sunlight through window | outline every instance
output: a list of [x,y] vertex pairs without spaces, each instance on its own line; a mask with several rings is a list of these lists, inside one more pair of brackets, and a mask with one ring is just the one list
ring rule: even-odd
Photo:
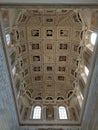
[[91,40],[91,44],[95,45],[96,40],[97,36],[97,34],[96,33],[92,33],[91,35],[91,39],[89,40]]
[[39,106],[37,106],[34,108],[33,119],[40,119],[41,117],[41,107]]
[[8,34],[6,34],[6,40],[8,46],[10,43],[10,35]]
[[80,96],[83,101],[84,98],[81,92],[80,91]]
[[83,100],[84,98],[80,90],[79,93],[77,96],[80,106],[81,108],[82,106]]
[[64,106],[60,106],[59,109],[59,118],[62,119],[68,119],[66,110]]
[[84,68],[86,76],[88,76],[89,72],[88,68],[85,66]]
[[15,75],[16,71],[16,67],[14,66],[12,70],[12,74]]

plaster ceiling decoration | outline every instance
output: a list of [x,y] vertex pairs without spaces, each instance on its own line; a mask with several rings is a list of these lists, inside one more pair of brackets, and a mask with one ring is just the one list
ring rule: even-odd
[[25,91],[30,100],[34,100],[39,101],[41,100],[49,102],[52,100],[55,101],[59,100],[62,102],[63,100],[67,101],[69,91],[74,90],[73,83],[74,82],[78,80],[78,73],[79,63],[81,59],[82,61],[82,49],[83,45],[82,41],[83,35],[83,29],[84,25],[81,17],[79,13],[79,10],[65,9],[47,9],[35,8],[33,9],[21,10],[17,20],[17,29],[16,33],[17,41],[17,59],[19,64],[23,71],[21,72],[20,70],[21,77],[23,77],[24,82],[29,79],[28,83],[26,83]]

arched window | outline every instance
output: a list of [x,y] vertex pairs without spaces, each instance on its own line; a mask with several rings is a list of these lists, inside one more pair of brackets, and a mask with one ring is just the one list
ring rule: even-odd
[[16,67],[14,66],[12,70],[13,77],[15,75],[16,71]]
[[97,34],[96,33],[92,33],[90,39],[92,45],[95,45],[96,40],[97,36]]
[[68,119],[67,114],[66,108],[64,106],[60,106],[59,109],[59,119]]
[[34,109],[33,115],[33,119],[41,119],[41,107],[39,106],[35,106]]
[[6,40],[8,46],[10,43],[10,34],[6,34]]
[[85,33],[87,33],[86,36],[86,44],[88,48],[92,51],[94,50],[95,42],[96,44],[97,33],[90,30],[89,30]]
[[84,69],[86,76],[88,76],[89,72],[88,68],[85,66]]
[[77,91],[77,95],[78,101],[80,105],[80,107],[82,107],[83,99],[84,99],[83,95],[79,89]]
[[87,83],[88,76],[89,74],[89,70],[86,65],[81,65],[80,69],[82,69],[80,71],[82,79],[83,79],[84,83]]

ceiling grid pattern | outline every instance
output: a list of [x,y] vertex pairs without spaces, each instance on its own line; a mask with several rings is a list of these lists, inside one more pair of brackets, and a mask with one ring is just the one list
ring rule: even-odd
[[[78,59],[80,55],[79,52],[80,43],[81,39],[82,25],[81,20],[78,13],[77,12],[73,10],[59,9],[34,9],[30,10],[27,10],[23,12],[18,21],[18,26],[20,34],[20,39],[21,45],[23,49],[23,50],[27,48],[27,54],[28,60],[29,58],[28,64],[30,67],[28,71],[30,71],[31,75],[31,77],[29,74],[29,79],[32,82],[29,88],[33,90],[32,93],[32,97],[38,99],[37,97],[40,97],[47,100],[60,99],[59,97],[66,98],[66,94],[67,94],[69,90],[73,90],[74,89],[72,85],[73,83],[76,79],[75,74],[76,69],[77,71],[78,63]],[[24,44],[25,42],[25,48],[22,44]],[[26,39],[23,38],[25,37]]]

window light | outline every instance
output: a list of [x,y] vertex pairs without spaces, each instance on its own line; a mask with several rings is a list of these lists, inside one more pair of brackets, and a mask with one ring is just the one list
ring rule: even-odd
[[84,98],[81,92],[80,91],[80,96],[83,101]]
[[84,98],[80,90],[79,93],[77,96],[80,106],[81,107],[82,107],[82,103]]
[[6,40],[8,46],[10,43],[10,34],[6,34]]
[[12,70],[12,74],[15,75],[16,71],[16,67],[14,66]]
[[95,45],[96,40],[97,36],[97,34],[96,33],[92,33],[91,36],[90,41],[91,39],[91,44]]
[[85,66],[84,68],[86,76],[88,76],[89,72],[88,68]]
[[78,99],[82,99],[83,101],[84,98],[81,92],[80,91],[78,97],[77,95]]
[[40,119],[41,117],[41,107],[39,106],[37,106],[34,108],[33,119]]
[[59,118],[62,119],[68,119],[66,110],[64,106],[60,106],[59,109]]

